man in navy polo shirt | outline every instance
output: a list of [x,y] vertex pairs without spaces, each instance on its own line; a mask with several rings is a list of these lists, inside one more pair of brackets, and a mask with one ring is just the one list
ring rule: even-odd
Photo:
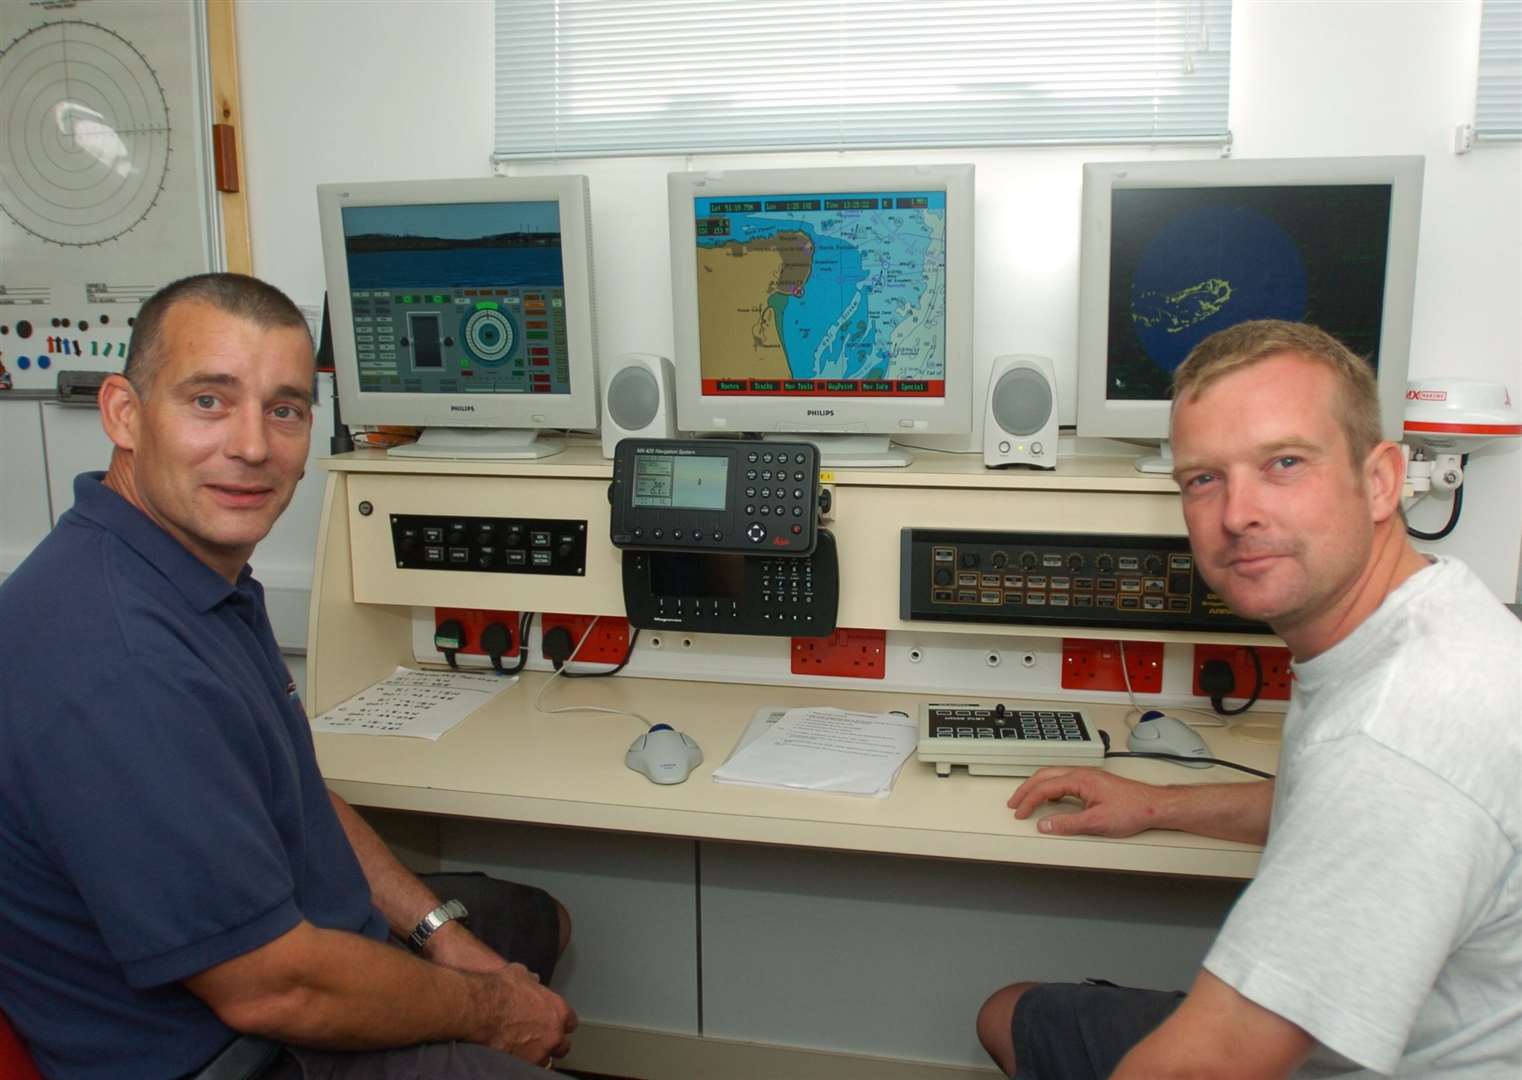
[[[259,1036],[291,1047],[270,1075],[324,1075],[537,1076],[528,1066],[565,1051],[576,1014],[544,985],[565,935],[556,904],[540,891],[509,886],[506,928],[492,942],[539,971],[509,962],[450,917],[460,911],[403,868],[369,827],[322,783],[303,710],[276,647],[248,557],[288,504],[305,467],[311,425],[313,354],[303,315],[281,292],[252,278],[218,273],[177,281],[145,304],[135,325],[126,372],[108,377],[100,393],[101,420],[115,447],[108,472],[78,477],[74,506],[0,590],[0,851],[0,1006],[25,1036],[44,1074],[61,1077],[165,1078],[197,1075],[216,1059],[265,1050]],[[421,958],[386,942],[416,929]]]

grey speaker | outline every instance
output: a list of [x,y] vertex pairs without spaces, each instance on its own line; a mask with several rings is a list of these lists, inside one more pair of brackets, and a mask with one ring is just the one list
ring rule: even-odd
[[1058,434],[1058,412],[1055,381],[1052,361],[1046,357],[1030,355],[1011,355],[995,358],[985,401],[984,432],[984,458],[986,467],[1022,465],[1048,469],[1055,469]]
[[602,394],[603,410],[601,437],[604,458],[613,458],[616,444],[625,437],[668,438],[675,437],[674,367],[668,358],[648,354],[623,354],[614,359],[608,368]]

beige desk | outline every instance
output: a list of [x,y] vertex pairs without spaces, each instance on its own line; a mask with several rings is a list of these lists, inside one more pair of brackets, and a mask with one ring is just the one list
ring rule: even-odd
[[[757,706],[829,705],[864,710],[913,709],[919,700],[912,695],[709,684],[640,679],[556,680],[544,698],[546,707],[586,703],[633,710],[654,722],[667,722],[695,737],[706,759],[683,785],[658,786],[623,765],[623,750],[642,729],[637,720],[595,713],[547,715],[534,711],[531,702],[548,676],[530,672],[514,687],[438,741],[325,734],[317,739],[321,767],[335,789],[357,805],[416,812],[678,837],[1015,864],[1246,879],[1256,868],[1258,848],[1157,830],[1129,840],[1047,837],[1036,832],[1037,817],[1065,811],[1057,805],[1021,822],[1003,805],[1018,779],[970,776],[960,769],[944,779],[910,757],[888,799],[760,789],[716,783],[710,774],[727,756]],[[1220,767],[1198,770],[1155,761],[1110,760],[1109,769],[1150,782],[1182,783],[1251,781],[1249,775]],[[1272,772],[1278,745],[1211,728],[1201,732],[1218,756]],[[1084,713],[1110,734],[1113,748],[1124,749],[1123,709],[1088,705]]]

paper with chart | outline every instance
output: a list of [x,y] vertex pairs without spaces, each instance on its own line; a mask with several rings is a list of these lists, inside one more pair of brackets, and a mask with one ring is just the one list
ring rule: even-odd
[[516,676],[508,678],[473,673],[416,671],[398,666],[391,675],[312,720],[313,732],[415,737],[436,740],[476,710],[516,683]]
[[886,798],[901,765],[917,743],[917,722],[905,714],[860,712],[830,708],[802,708],[789,710],[759,731],[747,730],[734,754],[712,774],[719,782],[870,795]]

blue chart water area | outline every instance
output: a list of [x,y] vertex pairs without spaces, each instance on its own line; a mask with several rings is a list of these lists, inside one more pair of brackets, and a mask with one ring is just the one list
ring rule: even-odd
[[[876,333],[874,320],[869,319],[872,294],[861,287],[866,278],[859,250],[831,238],[816,239],[813,265],[808,284],[801,296],[786,298],[780,324],[783,346],[793,373],[802,377],[867,378],[875,363],[885,370],[888,357],[872,357]],[[848,310],[854,315],[846,332],[831,334],[832,330]],[[820,353],[820,342],[828,340],[828,346]]]
[[1172,373],[1195,345],[1215,331],[1252,319],[1303,320],[1307,310],[1307,273],[1299,247],[1276,221],[1257,211],[1229,206],[1212,206],[1178,215],[1157,231],[1144,249],[1132,279],[1130,300],[1132,324],[1151,362]]
[[354,289],[405,289],[424,290],[469,287],[518,288],[559,288],[563,286],[564,276],[559,246],[511,248],[469,248],[349,252],[348,258],[350,287]]
[[[700,239],[702,245],[748,244],[788,235],[805,237],[810,249],[808,276],[795,292],[774,292],[765,300],[772,312],[791,376],[801,379],[853,379],[893,377],[891,331],[911,312],[918,313],[926,287],[924,272],[931,239],[920,212],[893,215],[891,229],[881,225],[869,228],[863,218],[832,213],[819,215],[827,232],[822,232],[802,214],[791,216],[732,214],[726,236]],[[832,234],[833,230],[862,230],[871,242],[865,247]]]

